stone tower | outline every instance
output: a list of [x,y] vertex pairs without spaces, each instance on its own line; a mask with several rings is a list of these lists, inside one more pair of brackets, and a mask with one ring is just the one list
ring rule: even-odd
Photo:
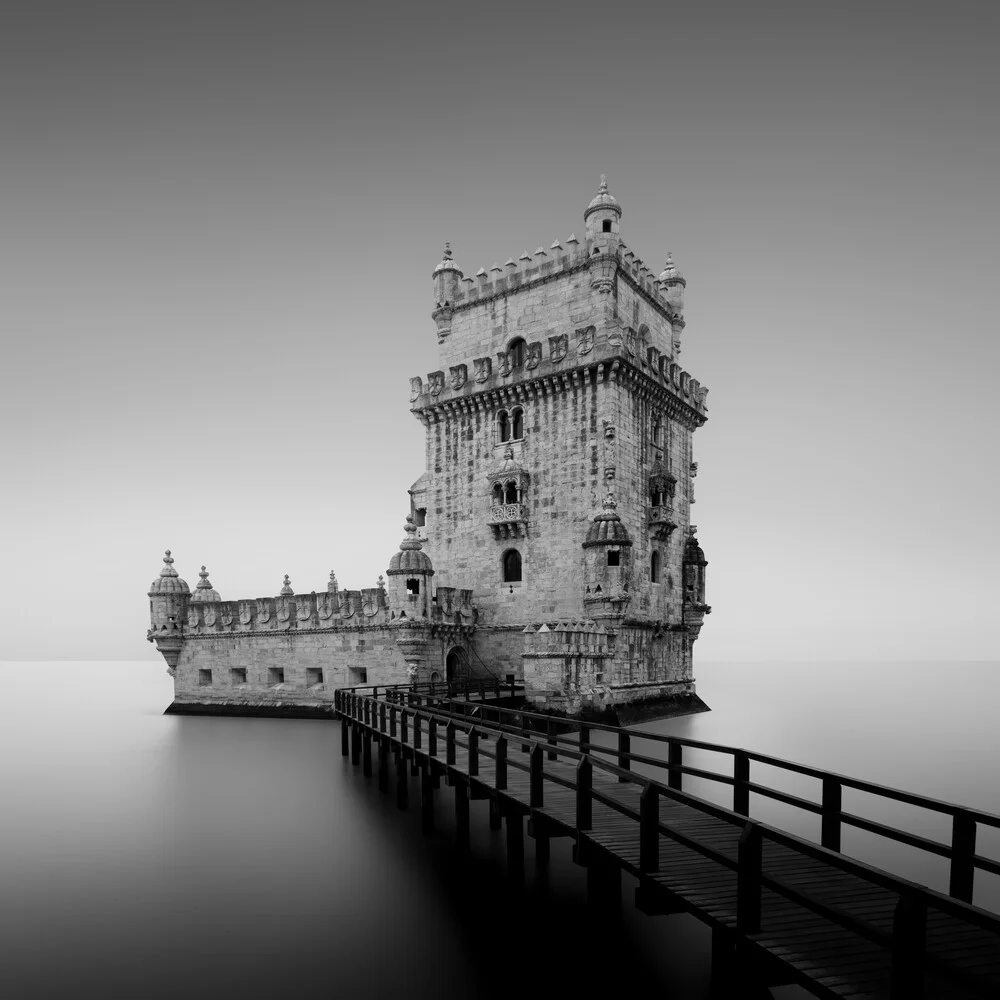
[[411,382],[411,408],[426,429],[426,472],[411,489],[413,516],[440,587],[475,587],[479,624],[471,652],[494,672],[521,673],[535,700],[573,711],[693,693],[691,650],[708,608],[704,603],[704,555],[690,527],[693,431],[705,421],[707,390],[679,367],[685,281],[670,256],[658,277],[649,271],[621,239],[622,208],[602,177],[598,193],[584,210],[584,239],[573,236],[466,277],[447,248],[432,275],[439,369]]

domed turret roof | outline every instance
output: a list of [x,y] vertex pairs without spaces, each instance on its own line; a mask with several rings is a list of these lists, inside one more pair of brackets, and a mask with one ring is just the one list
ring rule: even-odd
[[650,470],[650,480],[659,479],[663,479],[674,483],[678,482],[676,478],[664,465],[661,459],[657,456]]
[[450,244],[446,242],[441,262],[436,267],[432,273],[433,277],[444,271],[453,271],[458,273],[459,277],[463,276],[461,270],[453,259]]
[[588,218],[591,213],[601,210],[611,210],[621,217],[622,213],[622,209],[616,198],[609,193],[606,179],[606,175],[602,174],[598,193],[591,201],[584,214],[584,219]]
[[205,566],[203,565],[199,574],[200,578],[195,591],[191,598],[191,602],[220,602],[222,599],[218,592],[214,590],[211,583],[208,578],[208,573]]
[[174,562],[170,550],[166,550],[163,561],[165,565],[159,575],[150,586],[149,596],[156,594],[189,594],[190,590],[186,582],[180,578],[177,572],[173,567]]
[[691,533],[686,541],[683,558],[683,563],[696,565],[707,566],[705,555],[696,538],[692,528]]
[[658,280],[662,283],[672,281],[683,280],[683,276],[674,261],[670,252],[668,251],[663,271],[659,275]]
[[616,511],[617,504],[613,495],[609,493],[603,501],[603,511],[595,517],[588,531],[584,547],[603,545],[632,546],[632,541],[626,528]]
[[412,515],[408,515],[404,529],[406,533],[398,551],[392,557],[386,575],[421,574],[430,575],[434,573],[432,562],[428,555],[422,551],[421,543],[416,536],[416,529]]

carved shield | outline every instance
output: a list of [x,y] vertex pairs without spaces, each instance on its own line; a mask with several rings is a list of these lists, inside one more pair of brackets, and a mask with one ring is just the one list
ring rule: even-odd
[[568,334],[562,334],[548,338],[550,349],[550,360],[555,363],[562,361],[566,356],[568,352]]
[[474,359],[475,375],[476,382],[480,384],[488,380],[491,375],[492,369],[492,363],[490,358],[478,358]]
[[197,629],[200,624],[200,619],[197,607],[193,606],[189,606],[187,620],[188,628],[193,629]]
[[434,396],[440,395],[444,388],[444,375],[443,371],[437,371],[428,374],[429,392]]
[[577,350],[579,355],[585,355],[593,349],[594,345],[594,336],[597,330],[593,325],[576,331],[578,342]]
[[498,371],[501,376],[508,376],[511,371],[511,364],[509,352],[502,351],[497,352],[498,366]]
[[423,385],[421,377],[414,377],[410,379],[410,401],[412,402],[418,399],[423,391]]
[[534,342],[528,345],[528,355],[525,364],[526,369],[532,370],[538,367],[542,359],[542,346],[541,342]]
[[266,625],[272,620],[272,608],[269,600],[265,599],[258,599],[257,604],[257,621],[259,625]]
[[457,365],[449,368],[451,386],[453,390],[458,390],[462,388],[466,382],[468,377],[467,365],[463,364]]
[[211,628],[215,626],[217,618],[215,606],[209,605],[205,607],[204,616],[204,622],[205,626]]
[[240,623],[244,626],[250,626],[253,620],[253,602],[249,601],[241,601],[239,604],[239,617]]

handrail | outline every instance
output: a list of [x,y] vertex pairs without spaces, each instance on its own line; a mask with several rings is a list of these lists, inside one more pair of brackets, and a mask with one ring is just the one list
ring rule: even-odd
[[[1000,875],[1000,861],[976,853],[976,824],[1000,828],[1000,817],[983,811],[879,785],[768,755],[698,740],[625,729],[595,722],[564,720],[556,716],[444,696],[439,699],[431,683],[418,685],[360,686],[336,691],[335,700],[348,697],[377,697],[378,691],[391,691],[394,702],[403,693],[408,704],[427,714],[430,707],[421,704],[426,694],[432,697],[438,719],[461,719],[466,726],[475,725],[484,736],[499,732],[527,746],[535,744],[534,734],[542,736],[549,758],[590,756],[594,764],[619,775],[620,782],[636,780],[630,768],[637,763],[667,772],[667,784],[676,791],[682,787],[684,774],[733,787],[733,812],[748,818],[751,791],[822,818],[822,847],[839,852],[842,826],[857,828],[950,860],[951,866],[949,896],[971,904],[976,870]],[[953,817],[952,839],[950,845],[912,834],[907,831],[845,811],[841,806],[844,786]],[[818,803],[750,779],[750,761],[819,779],[822,783],[822,801]],[[726,774],[684,764],[681,749],[685,747],[725,754],[733,758],[733,774]],[[644,740],[668,746],[668,760],[637,753],[632,749],[632,740]],[[592,745],[590,736],[593,730],[617,735],[618,747]],[[556,732],[559,725],[568,723],[576,727],[572,734]],[[626,768],[616,768],[599,755],[618,760]],[[513,689],[509,682],[490,686],[504,691]],[[530,726],[531,721],[545,722],[545,732]],[[480,717],[473,722],[468,713],[474,709]]]

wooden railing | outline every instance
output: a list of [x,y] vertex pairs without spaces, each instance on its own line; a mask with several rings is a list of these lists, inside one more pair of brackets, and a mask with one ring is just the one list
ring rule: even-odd
[[[481,681],[451,693],[437,697],[433,685],[343,689],[345,694],[384,691],[388,701],[413,707],[435,701],[440,709],[471,723],[471,712],[475,711],[475,722],[528,741],[538,732],[545,734],[548,759],[572,749],[614,760],[624,776],[634,764],[646,765],[657,773],[665,773],[665,785],[673,790],[682,790],[685,775],[732,787],[732,812],[748,818],[751,792],[821,818],[820,846],[839,853],[843,826],[850,826],[949,861],[949,896],[971,904],[977,870],[1000,876],[1000,862],[975,852],[978,827],[1000,829],[1000,816],[978,810],[748,750],[686,738],[632,730],[594,722],[577,723],[558,716],[468,700],[472,691],[481,692]],[[847,788],[951,818],[951,840],[948,845],[842,809],[843,790]],[[816,779],[821,783],[821,800],[817,802],[751,779],[752,762]],[[700,750],[730,758],[729,774],[684,764],[685,749]],[[633,745],[643,740],[662,752],[659,756],[637,752]],[[596,746],[590,737],[598,732],[611,736],[612,747]],[[511,694],[524,688],[509,681]],[[497,687],[486,684],[491,694]]]
[[[441,700],[424,685],[345,689],[336,693],[337,712],[374,732],[399,741],[446,769],[455,765],[457,748],[465,750],[468,778],[477,778],[483,756],[494,762],[494,789],[506,791],[510,767],[529,773],[529,808],[544,808],[546,782],[575,790],[577,838],[591,828],[595,801],[639,823],[640,873],[659,872],[662,837],[669,838],[737,874],[736,933],[753,935],[761,929],[762,890],[766,889],[887,950],[892,960],[892,1000],[920,1000],[926,969],[985,997],[997,996],[997,983],[928,951],[926,941],[928,911],[949,915],[969,927],[1000,935],[1000,916],[970,904],[976,870],[1000,874],[1000,864],[975,853],[976,826],[1000,827],[999,816],[741,749],[679,737],[632,731],[593,722],[578,723],[573,737],[566,733],[567,719],[451,697]],[[763,872],[763,844],[772,843],[898,895],[891,928],[887,931]],[[950,896],[839,854],[841,827],[846,823],[951,860]],[[841,792],[845,787],[952,816],[953,842],[948,846],[842,811]],[[673,800],[740,829],[736,857],[711,847],[660,820],[660,801]],[[748,817],[750,791],[769,797],[822,817],[820,845]],[[753,761],[822,781],[822,803],[817,803],[750,780]],[[682,789],[684,774],[733,786],[733,808],[715,805]],[[595,769],[642,787],[637,811],[593,785]],[[690,747],[732,757],[731,776],[686,765],[682,755]],[[634,738],[666,745],[666,759],[635,752]],[[545,759],[576,762],[572,778],[545,770]],[[663,781],[637,774],[631,767],[638,762],[666,773]],[[597,731],[615,736],[612,747],[595,746],[590,737]],[[508,754],[509,743],[519,744],[528,756]],[[344,754],[348,752],[348,727],[344,725]]]

